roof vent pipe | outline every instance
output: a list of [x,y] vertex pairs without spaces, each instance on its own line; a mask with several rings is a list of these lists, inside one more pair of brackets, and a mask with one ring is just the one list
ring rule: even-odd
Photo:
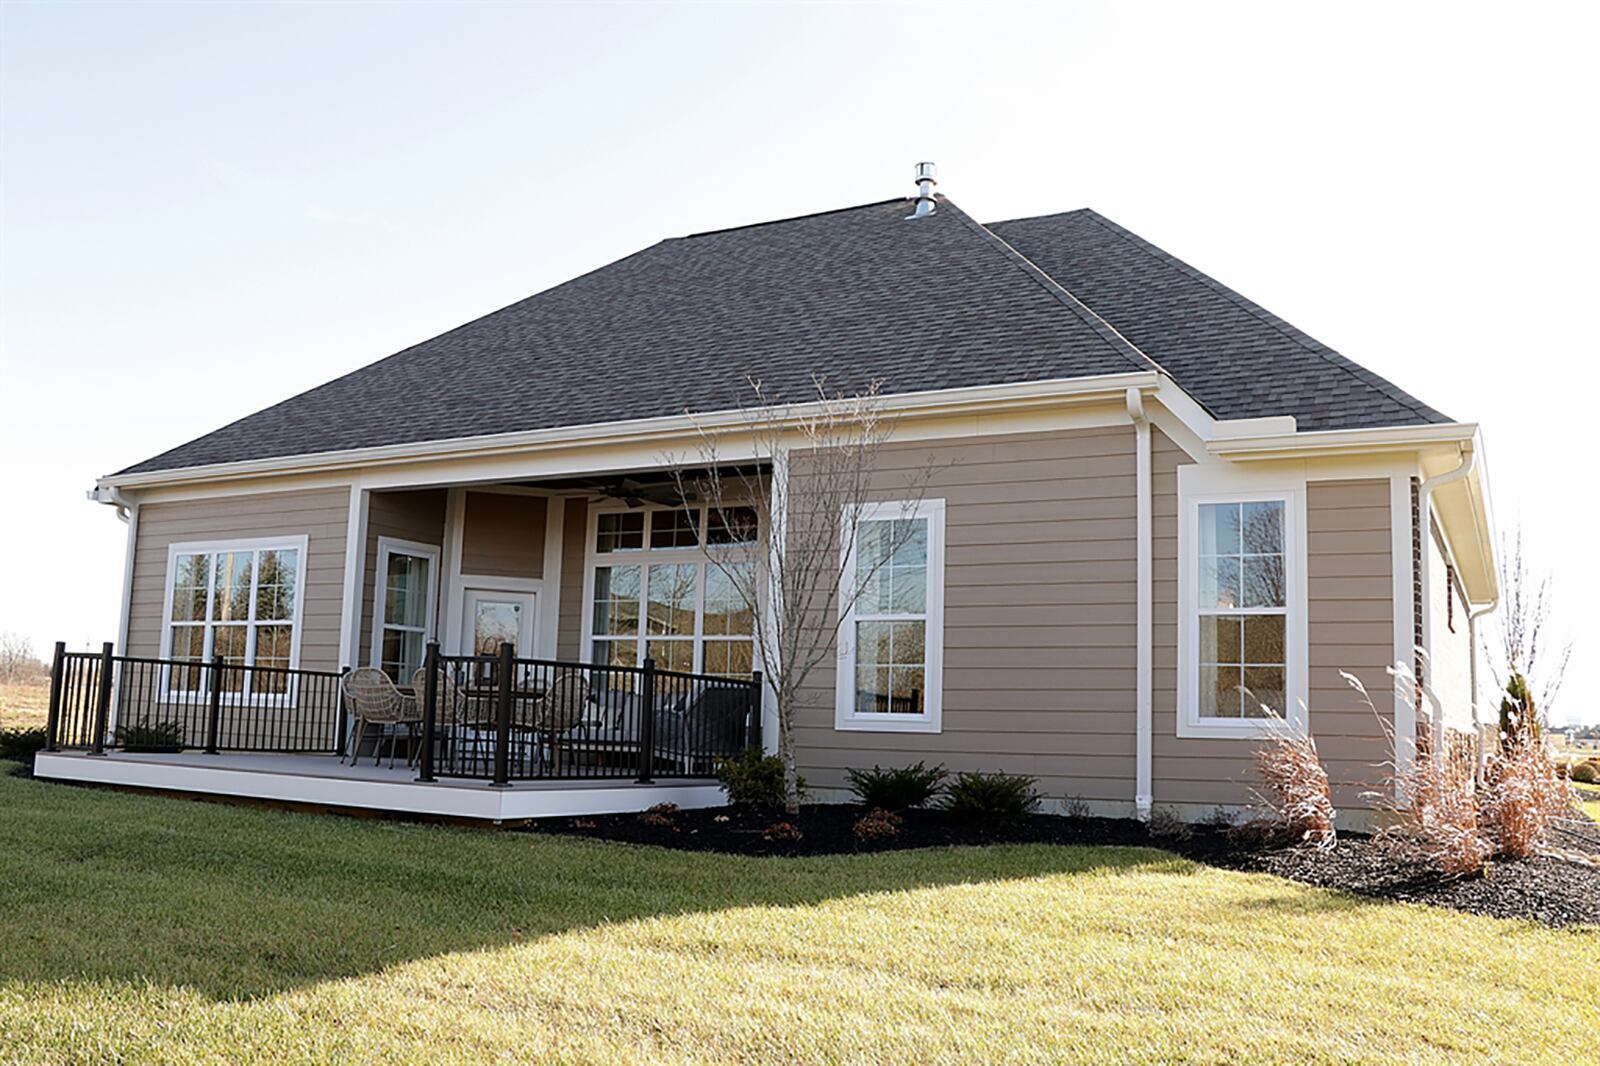
[[915,179],[918,189],[914,213],[907,218],[919,218],[934,214],[936,207],[932,188],[937,184],[935,163],[929,162],[918,162],[915,169]]

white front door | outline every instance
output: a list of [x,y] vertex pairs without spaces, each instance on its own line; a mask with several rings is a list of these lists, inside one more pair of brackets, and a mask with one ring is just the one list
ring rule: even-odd
[[464,653],[474,655],[496,655],[502,642],[513,643],[518,658],[534,658],[536,648],[537,594],[532,592],[509,591],[468,587],[465,591],[465,614],[463,619]]

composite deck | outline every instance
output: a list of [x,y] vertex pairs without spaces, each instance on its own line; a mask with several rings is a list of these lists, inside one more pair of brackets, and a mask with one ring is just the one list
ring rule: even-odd
[[47,779],[333,808],[500,823],[541,818],[641,811],[657,803],[670,802],[684,808],[713,806],[726,802],[719,786],[710,779],[684,779],[642,784],[617,779],[516,781],[500,787],[482,779],[444,778],[427,783],[416,780],[417,770],[398,761],[391,769],[386,759],[374,766],[369,757],[353,767],[332,754],[206,753],[193,751],[161,754],[111,751],[103,755],[75,752],[38,753],[34,775]]

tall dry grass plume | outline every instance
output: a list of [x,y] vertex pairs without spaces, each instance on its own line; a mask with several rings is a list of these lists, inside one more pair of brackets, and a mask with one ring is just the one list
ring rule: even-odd
[[1275,733],[1254,755],[1262,786],[1254,791],[1257,802],[1267,810],[1268,817],[1248,824],[1247,831],[1270,835],[1296,844],[1307,843],[1323,850],[1336,845],[1335,816],[1328,776],[1321,763],[1314,741],[1308,736],[1298,736],[1284,730]]
[[[1435,759],[1417,751],[1414,737],[1402,748],[1388,719],[1379,713],[1362,681],[1343,670],[1341,674],[1382,725],[1391,751],[1386,788],[1363,794],[1388,816],[1376,839],[1405,858],[1422,862],[1445,875],[1462,876],[1480,872],[1494,849],[1485,836],[1473,770],[1469,762],[1455,759]],[[1417,688],[1412,671],[1402,662],[1388,668],[1388,673],[1403,683],[1396,686],[1397,700],[1408,701]],[[1429,723],[1432,717],[1423,700],[1412,702],[1420,723]],[[1431,727],[1420,731],[1431,735]]]
[[1576,810],[1575,798],[1541,737],[1531,728],[1525,728],[1515,735],[1502,738],[1500,749],[1490,757],[1485,776],[1484,819],[1499,854],[1512,858],[1525,858],[1547,851],[1552,843],[1552,830]]

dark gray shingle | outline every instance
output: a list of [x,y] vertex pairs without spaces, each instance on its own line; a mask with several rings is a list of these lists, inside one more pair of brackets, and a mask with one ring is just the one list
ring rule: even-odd
[[1218,418],[1294,415],[1300,431],[1448,422],[1447,417],[1245,298],[1090,209],[991,224],[987,227],[1049,274],[1111,324]]
[[748,402],[750,376],[784,399],[809,396],[813,372],[847,393],[878,379],[887,393],[1147,370],[1148,363],[975,222],[948,202],[930,218],[908,221],[905,199],[666,241],[429,340],[131,467],[130,472],[724,409]]
[[945,199],[932,217],[908,222],[905,199],[668,240],[386,358],[131,467],[125,473],[727,409],[748,401],[751,376],[785,399],[808,396],[813,373],[847,393],[876,380],[890,393],[1150,370],[1152,359],[1219,418],[1293,414],[1302,430],[1448,421],[1441,414],[1129,232],[1088,210],[981,226]]

